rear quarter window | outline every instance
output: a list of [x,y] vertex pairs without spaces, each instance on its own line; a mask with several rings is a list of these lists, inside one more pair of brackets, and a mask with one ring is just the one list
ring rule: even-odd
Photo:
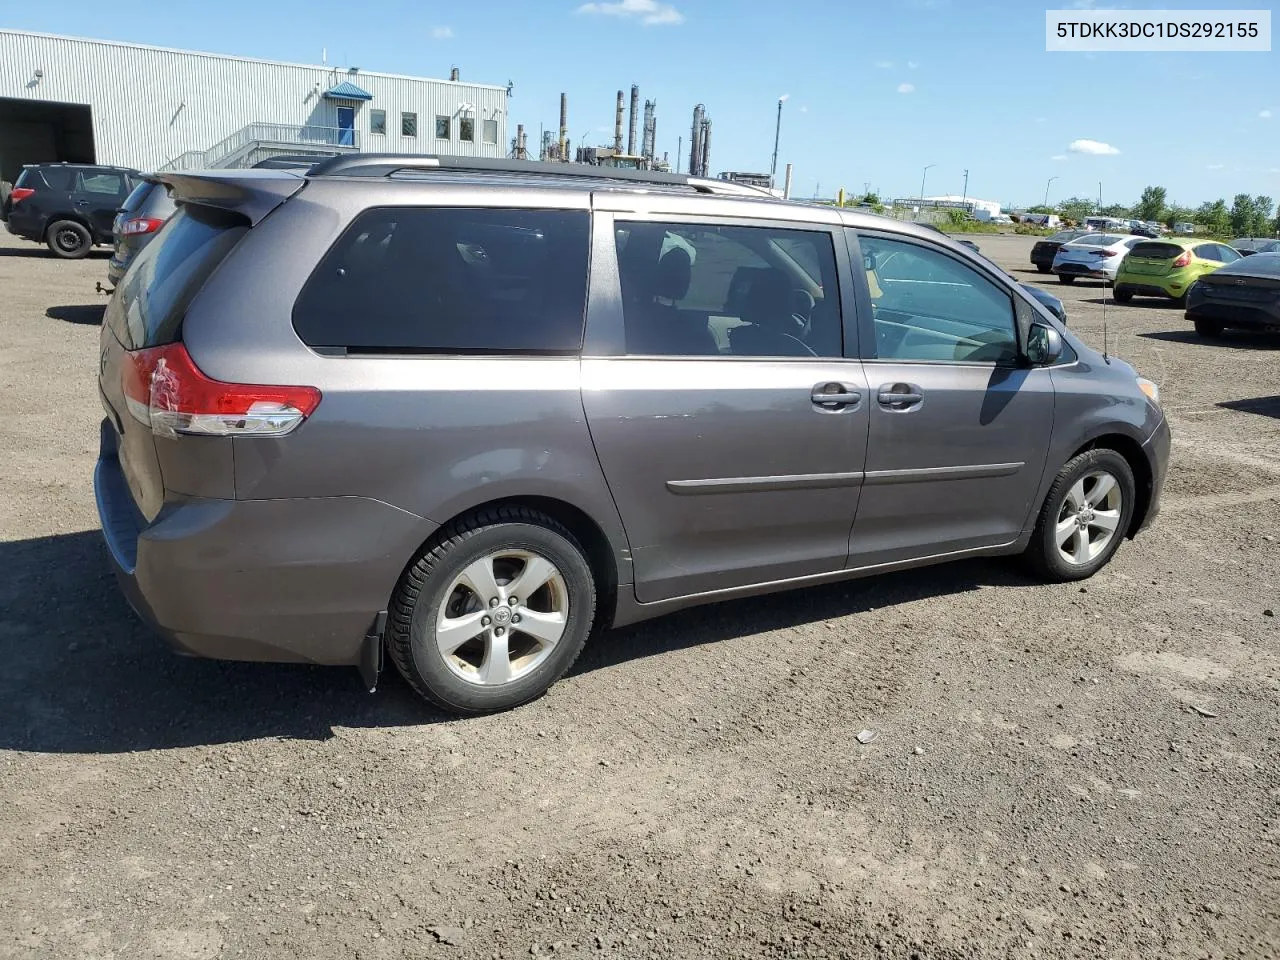
[[467,353],[573,353],[581,350],[588,274],[589,216],[586,211],[435,208],[377,208],[362,212],[330,249],[303,288],[292,313],[296,333],[310,347],[346,348],[356,352]]
[[59,191],[71,191],[75,182],[76,170],[60,167],[45,167],[33,172],[43,179],[49,189]]
[[183,207],[135,258],[107,312],[107,322],[126,349],[139,349],[171,343],[180,338],[182,320],[189,305],[204,284],[249,228],[248,222],[240,215],[202,207]]

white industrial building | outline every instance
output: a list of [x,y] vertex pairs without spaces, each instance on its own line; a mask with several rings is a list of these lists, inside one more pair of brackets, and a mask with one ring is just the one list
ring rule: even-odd
[[57,160],[117,164],[144,170],[247,166],[270,155],[367,151],[499,157],[506,156],[508,87],[451,80],[437,80],[366,71],[355,66],[305,65],[0,29],[0,179],[13,180],[22,164]]

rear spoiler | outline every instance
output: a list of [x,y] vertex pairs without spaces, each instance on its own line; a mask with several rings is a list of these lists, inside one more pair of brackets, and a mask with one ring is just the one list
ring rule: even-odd
[[246,217],[255,226],[279,205],[299,191],[306,182],[303,178],[287,171],[247,169],[242,170],[177,172],[155,173],[154,179],[167,185],[175,202],[199,205],[233,211]]

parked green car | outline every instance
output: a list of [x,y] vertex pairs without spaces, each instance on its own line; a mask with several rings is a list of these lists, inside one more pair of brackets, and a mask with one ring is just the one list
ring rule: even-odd
[[1114,296],[1117,302],[1128,302],[1134,295],[1171,298],[1180,304],[1184,302],[1187,290],[1198,278],[1223,266],[1241,259],[1241,255],[1225,244],[1199,239],[1164,238],[1135,244],[1121,263],[1114,284]]

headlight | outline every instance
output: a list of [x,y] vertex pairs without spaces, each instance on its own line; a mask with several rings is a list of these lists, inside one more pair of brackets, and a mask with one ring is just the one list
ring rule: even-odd
[[1154,404],[1159,405],[1160,401],[1160,392],[1157,384],[1145,378],[1137,377],[1137,384],[1139,388]]

